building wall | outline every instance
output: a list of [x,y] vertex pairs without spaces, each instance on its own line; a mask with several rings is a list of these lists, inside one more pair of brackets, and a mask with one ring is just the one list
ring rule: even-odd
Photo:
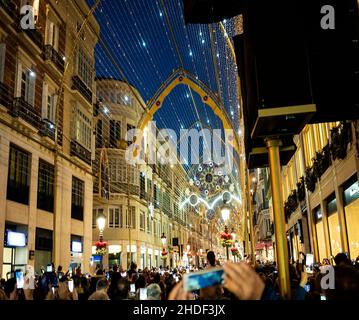
[[[145,162],[145,164],[134,167],[136,174],[136,186],[131,185],[129,193],[130,205],[135,207],[136,213],[136,228],[129,231],[125,224],[128,201],[126,177],[121,183],[116,183],[111,177],[110,181],[110,195],[108,200],[102,195],[98,186],[98,178],[95,179],[94,198],[94,215],[98,214],[96,209],[101,209],[106,216],[107,224],[103,234],[104,240],[108,241],[110,252],[113,245],[121,245],[116,249],[121,251],[121,263],[123,268],[127,267],[127,255],[129,247],[129,232],[131,232],[131,246],[135,246],[136,252],[134,259],[139,268],[143,268],[140,254],[145,254],[145,266],[149,266],[149,257],[151,253],[152,266],[155,266],[155,252],[158,252],[158,265],[164,265],[161,255],[163,247],[161,240],[162,233],[167,237],[166,249],[167,253],[166,265],[170,265],[170,259],[173,259],[172,266],[182,264],[181,258],[189,243],[192,254],[198,254],[201,248],[205,255],[205,249],[209,249],[209,242],[203,240],[208,232],[208,227],[204,223],[200,216],[188,211],[188,207],[180,210],[180,204],[183,199],[184,193],[189,184],[187,175],[181,165],[167,165],[149,164]],[[100,152],[106,152],[109,163],[110,177],[112,172],[111,163],[124,158],[126,143],[124,144],[128,125],[137,127],[143,113],[142,107],[144,103],[140,97],[138,91],[134,88],[121,81],[106,79],[98,79],[96,84],[97,90],[97,96],[101,101],[99,105],[99,114],[96,120],[101,120],[101,128],[102,139],[97,135],[96,177],[99,175]],[[117,207],[122,208],[123,227],[113,228],[109,227],[109,207]],[[169,195],[170,207],[167,213],[161,198],[158,209],[155,204],[154,184],[161,192],[161,196],[165,192]],[[116,137],[118,141],[114,141],[109,132],[110,126],[110,121],[118,121],[120,125],[120,137]],[[155,206],[153,219],[149,220],[152,227],[151,233],[147,233],[148,223],[147,219],[150,204]],[[140,230],[140,211],[145,213],[145,230]],[[172,238],[179,238],[179,247],[172,252]],[[141,196],[140,175],[144,175],[145,183],[145,189]],[[94,224],[93,235],[93,243],[99,238],[99,232]],[[145,149],[154,145],[159,146],[147,136],[147,144]],[[130,166],[124,162],[121,168],[126,171]],[[104,268],[108,267],[108,257],[104,257]],[[158,229],[155,236],[153,228],[155,222]],[[151,181],[152,188],[148,190],[148,180]],[[193,256],[192,264],[200,260]],[[175,214],[175,203],[178,208],[178,215]]]
[[[315,189],[312,192],[305,188],[306,200],[299,204],[297,209],[291,213],[288,219],[287,224],[288,235],[291,239],[291,243],[292,259],[298,259],[298,250],[293,255],[293,248],[298,247],[299,251],[315,253],[317,261],[334,256],[339,252],[349,252],[354,260],[359,252],[359,236],[351,237],[356,240],[349,243],[347,229],[357,230],[359,226],[356,218],[347,221],[343,196],[343,186],[350,178],[357,179],[358,169],[358,159],[356,145],[355,143],[356,139],[354,128],[351,123],[349,129],[352,136],[352,142],[348,144],[346,158],[333,160],[331,164],[320,177],[315,185]],[[316,155],[316,152],[321,152],[326,145],[331,143],[331,132],[330,130],[341,124],[337,123],[325,123],[306,126],[297,138],[297,142],[298,150],[287,166],[283,168],[283,189],[284,201],[286,201],[292,190],[296,189],[301,176],[306,176],[305,169],[313,166],[313,159]],[[328,218],[327,200],[332,194],[336,200],[337,210]],[[297,228],[299,219],[302,221],[302,237],[300,241],[293,231]],[[319,208],[322,215],[317,222],[315,215],[316,208]]]
[[[53,249],[56,253],[55,265],[61,264],[66,269],[71,261],[70,247],[71,235],[82,236],[83,244],[82,264],[83,270],[88,271],[91,251],[92,232],[91,228],[93,183],[90,163],[86,163],[70,150],[70,143],[73,138],[71,134],[71,104],[76,101],[87,109],[90,118],[92,118],[92,102],[85,99],[78,89],[73,87],[73,75],[77,74],[76,61],[76,51],[73,51],[77,22],[82,22],[89,9],[84,1],[78,0],[69,2],[47,1],[39,1],[39,16],[36,26],[36,34],[41,34],[39,44],[30,38],[27,31],[20,31],[16,28],[19,11],[20,1],[9,1],[11,8],[1,4],[0,11],[0,42],[6,45],[4,80],[1,84],[0,123],[0,147],[1,151],[0,174],[0,272],[3,276],[3,264],[5,223],[23,225],[27,231],[27,242],[25,263],[36,265],[36,259],[29,260],[29,250],[35,250],[36,228],[54,230],[54,214],[37,208],[39,159],[45,160],[51,164],[55,163],[54,149],[54,138],[42,132],[44,121],[42,114],[44,105],[43,84],[45,80],[56,92],[64,80],[64,93],[59,97],[57,125],[59,129],[59,155],[56,162],[58,175],[55,208],[56,245]],[[7,190],[9,163],[9,149],[10,143],[20,147],[31,154],[30,187],[29,205],[24,205],[7,199]],[[14,116],[13,96],[17,96],[17,66],[20,59],[23,66],[29,67],[35,74],[34,106],[21,111],[18,116]],[[58,45],[55,51],[70,64],[63,78],[63,72],[52,58],[45,58],[44,51],[47,43],[48,19],[55,21],[58,27]],[[85,188],[84,197],[84,218],[82,222],[71,218],[72,182],[73,175],[84,181]],[[94,49],[99,31],[98,23],[92,17],[88,25],[84,30],[84,38],[78,44],[94,61]],[[33,122],[25,115],[26,111],[37,120]],[[94,91],[94,82],[92,82],[90,90]]]

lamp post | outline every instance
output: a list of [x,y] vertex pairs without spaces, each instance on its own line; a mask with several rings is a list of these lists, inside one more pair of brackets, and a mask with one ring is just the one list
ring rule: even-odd
[[104,214],[102,213],[100,213],[97,217],[97,225],[99,229],[99,241],[102,242],[103,240],[103,233],[105,226],[106,222],[106,218]]
[[[99,242],[102,243],[103,243],[103,233],[106,223],[106,218],[104,214],[102,213],[101,213],[97,216],[97,220],[96,220],[99,231]],[[103,266],[103,257],[101,254],[101,269]]]
[[223,221],[225,222],[229,219],[230,213],[230,208],[226,205],[224,205],[221,209],[221,213]]
[[[165,252],[165,248],[167,240],[165,235],[166,234],[162,233],[161,240],[163,247],[162,253],[163,252]],[[166,256],[163,256],[164,268],[166,267]]]

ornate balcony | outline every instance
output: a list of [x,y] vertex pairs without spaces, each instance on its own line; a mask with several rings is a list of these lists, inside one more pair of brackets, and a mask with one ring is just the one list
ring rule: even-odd
[[12,109],[10,110],[10,114],[15,117],[20,117],[23,119],[35,128],[39,130],[41,129],[42,120],[41,117],[36,111],[32,105],[31,105],[22,98],[14,98],[13,105]]
[[9,109],[11,105],[11,97],[9,88],[4,84],[2,83],[0,83],[0,104],[4,106]]
[[76,141],[72,140],[71,142],[70,151],[71,156],[75,156],[77,157],[86,163],[90,165],[91,165],[91,152],[82,146],[78,143]]
[[64,72],[65,66],[65,62],[62,55],[55,50],[52,45],[45,45],[43,54],[45,60],[51,60],[62,73]]
[[53,140],[55,140],[55,125],[50,121],[46,119],[43,119],[42,122],[42,126],[40,130],[40,134],[43,136],[46,136]]
[[84,98],[91,104],[92,104],[92,92],[81,79],[79,76],[73,76],[72,79],[73,80],[72,89],[75,90],[79,91]]

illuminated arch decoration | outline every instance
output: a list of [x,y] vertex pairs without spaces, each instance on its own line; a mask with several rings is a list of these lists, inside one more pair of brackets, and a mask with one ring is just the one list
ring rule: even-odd
[[[228,141],[231,145],[238,155],[241,155],[238,138],[235,132],[235,130],[230,119],[225,111],[224,107],[217,95],[212,92],[210,88],[192,74],[181,68],[174,71],[170,76],[159,88],[153,97],[147,102],[148,108],[140,120],[137,128],[143,132],[149,122],[153,119],[154,115],[162,106],[166,97],[170,94],[173,89],[179,85],[187,85],[201,97],[202,102],[210,107],[213,111],[215,115],[219,117],[223,125],[223,130],[232,130],[233,134],[228,136]],[[136,144],[133,154],[134,158],[141,152],[141,143],[134,143]],[[142,141],[141,135],[139,140]]]
[[190,204],[191,206],[195,207],[201,203],[203,203],[209,211],[214,211],[214,209],[218,203],[221,200],[228,204],[232,202],[233,201],[237,202],[238,204],[242,204],[242,203],[241,199],[228,191],[224,191],[223,193],[215,198],[212,203],[210,203],[206,200],[201,197],[200,197],[193,193],[188,196],[180,205],[180,209],[182,209],[186,204]]

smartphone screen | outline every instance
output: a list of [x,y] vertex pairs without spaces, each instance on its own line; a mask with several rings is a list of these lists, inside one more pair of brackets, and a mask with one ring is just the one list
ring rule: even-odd
[[24,285],[24,278],[23,271],[16,271],[15,273],[16,277],[17,289],[23,289]]
[[140,288],[140,300],[147,300],[147,288]]
[[325,295],[320,295],[320,300],[327,300]]
[[310,285],[308,284],[307,283],[304,287],[304,288],[306,292],[310,292]]
[[135,288],[135,284],[131,284],[130,287],[130,291],[131,293],[135,293],[136,292]]
[[222,268],[213,268],[215,269],[211,269],[197,272],[184,275],[184,283],[183,285],[185,290],[189,292],[203,288],[218,285],[223,284],[224,272]]
[[73,292],[73,287],[74,283],[73,285],[73,280],[69,280],[68,283],[68,287],[70,292]]
[[307,254],[306,257],[306,263],[305,261],[306,271],[308,273],[313,273],[314,256],[313,254]]
[[127,273],[126,272],[122,272],[121,275],[122,277],[126,277],[127,275]]
[[52,266],[51,265],[47,265],[47,272],[52,272]]

